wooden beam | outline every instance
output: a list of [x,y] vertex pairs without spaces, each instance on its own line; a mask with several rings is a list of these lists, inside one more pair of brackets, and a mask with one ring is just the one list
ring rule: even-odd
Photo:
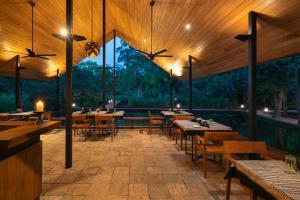
[[257,15],[255,12],[251,11],[248,16],[248,33],[250,37],[248,41],[248,98],[249,114],[248,118],[249,130],[249,135],[251,140],[255,140],[256,138],[256,76],[257,54],[257,28],[256,24],[257,20]]
[[113,41],[113,107],[115,110],[116,106],[116,30],[114,30],[113,33],[114,40]]
[[68,35],[66,39],[66,92],[66,153],[66,158],[65,167],[67,168],[71,168],[72,166],[72,77],[73,55],[73,41],[71,36],[73,35],[73,0],[66,0],[66,28]]
[[170,109],[173,110],[173,72],[171,68],[170,71]]
[[103,36],[103,58],[102,75],[102,109],[105,110],[106,98],[106,0],[102,0],[103,2],[102,8],[103,10],[102,22],[103,28],[102,26]]
[[60,105],[60,100],[59,102],[60,96],[60,80],[59,73],[59,69],[57,69],[56,80],[56,116],[59,117]]
[[19,65],[20,61],[20,57],[18,54],[16,57],[16,67],[15,65],[16,69],[15,82],[15,104],[16,110],[19,109],[21,109],[21,103],[20,86],[20,67]]
[[189,56],[189,69],[188,67],[189,71],[189,75],[188,79],[189,85],[189,112],[192,112],[192,93],[193,95],[192,90],[192,77],[193,79],[192,74],[192,60],[193,58],[190,54]]

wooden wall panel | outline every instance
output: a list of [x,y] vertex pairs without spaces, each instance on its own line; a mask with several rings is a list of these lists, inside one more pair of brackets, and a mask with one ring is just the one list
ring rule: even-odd
[[15,200],[32,200],[36,199],[40,194],[42,190],[42,142],[39,142],[4,160],[0,161],[0,199]]

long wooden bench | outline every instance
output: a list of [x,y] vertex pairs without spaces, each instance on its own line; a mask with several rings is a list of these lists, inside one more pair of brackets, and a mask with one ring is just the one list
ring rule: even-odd
[[139,121],[149,121],[149,118],[147,117],[125,117],[122,119],[130,121],[130,128],[134,128],[135,126],[134,127],[134,122]]

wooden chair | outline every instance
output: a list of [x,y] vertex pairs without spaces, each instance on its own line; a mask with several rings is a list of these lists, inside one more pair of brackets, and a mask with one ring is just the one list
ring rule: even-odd
[[9,119],[10,118],[6,115],[0,115],[0,121],[8,121]]
[[83,130],[85,135],[85,142],[87,139],[88,130],[90,127],[90,121],[88,120],[86,115],[85,114],[82,114],[78,115],[73,115],[72,118],[72,130],[74,131],[74,135],[78,135],[78,130]]
[[[103,131],[111,130],[112,131],[111,136],[111,140],[112,142],[116,134],[116,127],[115,120],[113,116],[97,116],[96,114],[95,119],[95,124],[96,132],[98,131],[100,134],[100,130],[103,134]],[[97,136],[97,135],[98,134],[94,135]]]
[[199,150],[203,155],[204,163],[203,162],[204,172],[204,177],[207,178],[207,158],[209,154],[213,154],[215,160],[215,155],[219,155],[220,157],[220,164],[222,164],[222,156],[224,153],[224,149],[223,142],[226,141],[231,141],[238,140],[239,138],[239,133],[237,132],[205,132],[203,137],[199,136],[195,136],[195,142],[196,140],[195,149],[195,156]]
[[190,115],[174,115],[173,117],[172,115],[170,126],[169,125],[170,130],[170,134],[172,134],[172,129],[176,128],[175,129],[175,134],[173,136],[173,140],[175,135],[175,140],[177,145],[178,141],[177,143],[178,140],[178,136],[180,136],[180,142],[181,140],[180,146],[182,151],[183,146],[182,148],[183,140],[183,136],[184,134],[182,130],[176,126],[173,122],[176,120],[193,120],[194,118],[194,116]]
[[[236,154],[255,154],[259,155],[261,159],[269,160],[272,159],[269,155],[268,152],[267,147],[265,142],[259,141],[225,141],[224,144],[224,157],[227,161],[227,169],[229,168],[230,164],[234,164],[237,160],[236,161],[237,157]],[[227,182],[226,193],[226,200],[230,199],[231,179],[232,178],[228,178]]]
[[149,134],[152,134],[152,131],[154,126],[159,126],[163,131],[164,122],[164,118],[160,116],[153,116],[151,112],[152,111],[148,111],[149,125]]

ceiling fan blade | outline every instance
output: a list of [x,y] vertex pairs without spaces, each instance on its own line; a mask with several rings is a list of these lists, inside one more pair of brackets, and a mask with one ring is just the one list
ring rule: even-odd
[[167,51],[167,49],[164,49],[160,51],[154,53],[154,55],[157,55],[163,53]]
[[47,56],[56,56],[56,54],[35,54],[36,57]]
[[34,56],[36,54],[30,49],[26,48],[26,50],[30,56],[31,55]]
[[45,59],[45,60],[49,60],[49,58],[40,56],[36,56],[36,58]]
[[73,40],[77,41],[75,42],[82,41],[86,40],[88,39],[84,36],[78,35],[73,35]]
[[65,37],[60,34],[53,34],[51,35],[58,39],[64,41],[65,41]]
[[171,55],[156,55],[156,57],[174,57]]
[[141,53],[149,56],[150,54],[141,50],[135,50]]

